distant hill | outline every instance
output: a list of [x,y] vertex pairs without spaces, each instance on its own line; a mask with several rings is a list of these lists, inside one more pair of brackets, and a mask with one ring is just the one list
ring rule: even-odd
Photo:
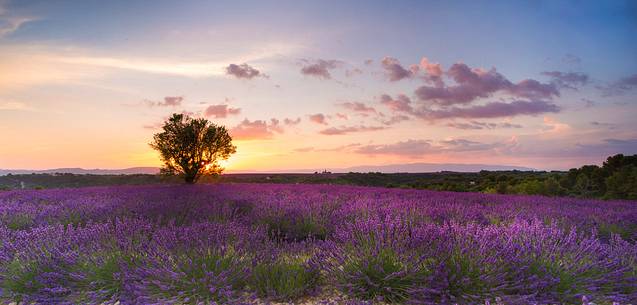
[[[401,164],[357,166],[345,168],[331,168],[287,170],[261,171],[230,171],[227,173],[312,173],[325,170],[335,173],[359,172],[364,173],[371,172],[394,173],[429,173],[446,171],[459,172],[478,172],[482,170],[495,171],[508,171],[512,170],[527,171],[534,171],[535,169],[525,167],[502,165],[470,164],[440,163],[442,164],[430,163],[411,163],[409,164]],[[0,169],[0,176],[10,174],[30,174],[34,173],[39,174],[69,173],[76,174],[109,175],[148,174],[155,174],[159,173],[159,168],[155,167],[134,167],[122,169],[94,169],[72,168],[61,168],[42,170],[12,170]]]
[[61,173],[82,174],[105,175],[117,175],[140,174],[155,174],[159,173],[159,168],[153,167],[132,167],[134,168],[116,169],[94,169],[72,168],[61,168],[42,170],[24,170],[20,169],[16,170],[12,170],[0,169],[0,175],[15,174],[13,175],[22,174],[30,174],[34,173],[39,174],[48,174]]
[[350,167],[342,170],[349,172],[372,172],[395,173],[423,173],[449,171],[456,172],[478,172],[482,170],[493,171],[508,171],[512,170],[527,171],[536,171],[532,168],[515,166],[503,165],[470,164],[440,163],[442,164],[430,163],[412,163],[408,164],[397,164],[374,166],[360,166]]
[[469,164],[441,163],[411,163],[407,164],[374,165],[358,166],[343,168],[329,168],[309,169],[287,170],[263,171],[231,171],[228,173],[310,173],[326,171],[334,173],[342,173],[355,172],[366,173],[370,172],[393,173],[431,173],[447,171],[454,172],[478,172],[482,170],[493,171],[509,171],[513,170],[526,171],[536,171],[536,169],[526,167],[503,165]]

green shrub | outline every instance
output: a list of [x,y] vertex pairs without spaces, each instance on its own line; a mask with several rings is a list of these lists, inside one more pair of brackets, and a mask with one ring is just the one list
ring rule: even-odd
[[23,261],[16,258],[12,261],[2,268],[3,278],[0,288],[3,298],[7,298],[19,303],[23,300],[25,296],[33,295],[43,287],[36,278],[42,272],[50,271],[40,267],[36,262]]
[[352,253],[348,260],[344,263],[341,275],[339,279],[343,287],[347,287],[348,292],[359,298],[367,300],[375,300],[380,297],[384,302],[393,303],[399,303],[408,299],[410,295],[410,290],[423,282],[424,269],[418,270],[420,266],[412,266],[405,264],[394,250],[387,248],[378,250],[376,253]]
[[308,292],[316,288],[319,277],[319,271],[304,263],[297,260],[287,261],[285,260],[272,263],[263,263],[256,266],[253,273],[252,285],[258,296],[277,301],[293,301],[304,295]]

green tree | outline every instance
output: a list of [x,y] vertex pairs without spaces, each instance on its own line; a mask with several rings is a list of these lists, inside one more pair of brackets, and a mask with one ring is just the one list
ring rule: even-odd
[[637,199],[637,167],[633,165],[628,165],[622,167],[614,172],[610,177],[606,178],[606,189],[607,189],[605,197],[615,199]]
[[150,146],[158,151],[164,165],[160,171],[165,174],[183,174],[186,183],[195,183],[203,174],[220,174],[223,170],[218,162],[226,159],[232,154],[236,152],[236,148],[232,143],[232,139],[224,126],[218,126],[203,118],[192,118],[183,114],[174,114],[163,124],[163,131],[154,135]]

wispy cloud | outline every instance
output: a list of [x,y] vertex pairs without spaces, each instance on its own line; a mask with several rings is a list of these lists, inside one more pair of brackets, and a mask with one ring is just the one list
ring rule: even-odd
[[572,72],[550,71],[546,71],[541,73],[552,78],[552,83],[556,84],[559,88],[567,88],[576,90],[580,87],[585,85],[589,83],[589,77],[587,74],[579,72]]
[[321,134],[328,135],[341,135],[358,132],[375,131],[385,129],[388,127],[380,126],[342,126],[340,127],[333,127],[325,129],[320,131]]
[[355,112],[370,113],[376,113],[376,109],[363,103],[359,102],[344,102],[337,105]]
[[478,130],[487,129],[506,128],[504,129],[514,128],[518,129],[523,127],[522,125],[508,122],[504,122],[498,123],[490,122],[470,121],[468,122],[452,122],[447,124],[448,127],[465,130]]
[[0,100],[0,111],[6,110],[19,111],[32,111],[35,109],[34,108],[26,104],[26,103],[14,101],[4,101]]
[[547,113],[558,113],[561,109],[557,105],[544,101],[539,100],[535,101],[528,101],[520,100],[507,103],[505,102],[491,102],[487,104],[461,108],[455,107],[439,110],[425,111],[418,114],[422,118],[432,120],[460,118],[488,118],[511,117],[519,115],[535,115]]
[[183,96],[166,96],[168,97],[164,97],[163,101],[155,101],[147,100],[146,99],[145,104],[150,107],[174,107],[181,106],[182,102],[183,102],[184,98]]
[[411,157],[419,157],[430,154],[449,153],[453,152],[457,153],[479,151],[489,151],[496,150],[509,144],[502,142],[485,143],[464,139],[450,139],[438,141],[424,140],[417,140],[409,139],[409,140],[388,144],[365,145],[358,148],[355,152],[360,154],[371,155],[391,155]]
[[622,78],[614,82],[613,82],[606,86],[600,86],[599,89],[601,89],[604,96],[615,96],[624,94],[633,89],[637,88],[637,74],[633,74]]
[[17,30],[26,23],[39,19],[34,17],[28,16],[21,16],[13,14],[7,7],[7,1],[0,1],[0,38],[9,35]]
[[[25,87],[44,84],[63,84],[76,83],[102,85],[98,80],[129,72],[153,74],[161,76],[173,76],[198,79],[203,78],[224,76],[229,63],[236,62],[247,62],[268,60],[281,55],[285,55],[296,50],[294,47],[284,48],[276,45],[271,48],[265,47],[259,53],[250,50],[233,54],[200,59],[187,59],[168,56],[159,57],[141,56],[112,52],[106,56],[99,50],[52,44],[0,44],[0,72],[0,89]],[[4,73],[4,71],[20,71],[20,73]]]

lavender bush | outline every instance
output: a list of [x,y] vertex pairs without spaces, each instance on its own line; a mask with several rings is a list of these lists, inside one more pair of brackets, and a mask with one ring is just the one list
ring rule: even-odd
[[582,304],[582,299],[597,304],[637,304],[637,203],[629,201],[604,201],[558,198],[422,191],[323,185],[221,184],[189,186],[137,186],[2,192],[0,197],[0,303],[54,304],[201,304],[245,304],[269,302],[331,299],[335,290],[339,290],[344,303],[467,304]]

